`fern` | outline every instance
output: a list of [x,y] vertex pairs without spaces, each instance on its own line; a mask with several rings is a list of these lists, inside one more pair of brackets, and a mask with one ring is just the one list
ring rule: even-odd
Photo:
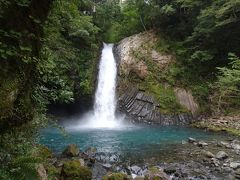
[[15,159],[12,164],[13,169],[12,170],[12,179],[21,180],[30,180],[37,179],[37,175],[36,164],[41,162],[42,160],[40,158],[32,157],[22,156]]

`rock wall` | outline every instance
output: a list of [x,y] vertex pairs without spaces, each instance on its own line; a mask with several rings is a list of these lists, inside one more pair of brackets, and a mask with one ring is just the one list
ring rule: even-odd
[[140,123],[154,124],[165,125],[185,125],[189,124],[193,121],[193,117],[190,113],[170,115],[160,113],[160,107],[158,103],[153,97],[138,89],[133,87],[131,87],[127,89],[125,93],[120,96],[118,100],[119,108],[121,111],[128,115],[129,120]]
[[[114,51],[118,66],[118,105],[119,111],[124,112],[131,121],[150,124],[171,125],[186,125],[191,123],[194,121],[198,111],[198,104],[194,100],[191,91],[176,87],[172,87],[179,105],[186,109],[187,111],[183,113],[163,113],[161,110],[161,106],[155,96],[141,88],[138,84],[148,80],[146,79],[153,74],[148,64],[149,61],[161,71],[161,69],[166,69],[170,64],[175,62],[175,55],[162,53],[154,49],[155,46],[158,41],[158,36],[153,31],[149,31],[132,36],[124,39],[115,46]],[[133,81],[134,77],[132,76],[137,76],[137,83]],[[170,86],[163,82],[162,86]]]

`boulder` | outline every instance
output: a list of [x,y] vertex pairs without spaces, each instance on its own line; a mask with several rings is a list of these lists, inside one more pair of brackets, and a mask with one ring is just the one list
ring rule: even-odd
[[95,147],[89,147],[84,153],[88,155],[89,156],[94,156],[96,154],[97,150],[97,148]]
[[43,165],[44,164],[38,164],[36,168],[38,177],[39,180],[48,180],[48,177],[45,169]]
[[142,170],[139,166],[133,165],[135,166],[132,166],[129,168],[132,174],[138,175],[142,175]]
[[188,140],[189,143],[195,143],[196,141],[196,139],[189,137]]
[[228,154],[227,153],[223,151],[219,151],[216,155],[216,158],[219,160],[223,160],[227,158],[228,158]]
[[230,165],[231,168],[236,169],[240,168],[240,162],[231,162]]
[[208,144],[207,143],[203,141],[200,141],[196,144],[200,147],[208,146]]
[[72,144],[68,146],[66,146],[68,147],[64,150],[62,154],[69,157],[75,157],[79,155],[80,151],[77,145],[76,144]]
[[176,172],[176,168],[173,166],[169,166],[165,168],[164,167],[164,172],[166,172],[168,174],[172,174]]
[[202,151],[202,153],[205,157],[209,158],[213,158],[214,156],[214,154],[209,151],[204,151],[206,150]]
[[79,179],[90,180],[92,179],[92,173],[90,169],[86,167],[82,166],[81,167],[81,162],[78,160],[73,160],[71,161],[65,162],[63,165],[61,173],[61,179],[68,180],[75,180]]
[[232,149],[236,150],[240,150],[240,145],[238,144],[232,143],[231,145]]

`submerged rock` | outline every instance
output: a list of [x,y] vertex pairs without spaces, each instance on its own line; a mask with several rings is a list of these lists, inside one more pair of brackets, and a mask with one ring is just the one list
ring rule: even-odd
[[92,174],[91,170],[86,167],[82,166],[81,165],[80,161],[76,160],[72,160],[74,161],[69,161],[64,163],[62,169],[61,174],[61,178],[65,180],[82,179],[87,180],[91,180],[92,178]]
[[63,152],[62,154],[66,156],[73,157],[75,157],[79,155],[80,151],[77,145],[76,144],[72,144],[68,146],[67,147]]

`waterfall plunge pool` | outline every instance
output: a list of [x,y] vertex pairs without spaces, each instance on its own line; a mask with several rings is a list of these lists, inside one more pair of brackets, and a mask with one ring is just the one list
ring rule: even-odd
[[67,145],[72,144],[77,144],[82,151],[83,151],[90,147],[96,147],[99,153],[104,153],[117,154],[124,158],[137,159],[137,157],[146,158],[150,158],[158,156],[160,154],[169,153],[172,151],[180,150],[182,143],[190,137],[200,140],[208,141],[215,140],[222,140],[227,138],[222,134],[209,132],[197,129],[184,127],[168,126],[135,126],[126,128],[114,130],[108,129],[82,129],[77,131],[75,130],[68,130],[64,133],[57,129],[49,127],[41,130],[39,138],[39,143],[47,146],[56,153],[61,153],[65,149]]

